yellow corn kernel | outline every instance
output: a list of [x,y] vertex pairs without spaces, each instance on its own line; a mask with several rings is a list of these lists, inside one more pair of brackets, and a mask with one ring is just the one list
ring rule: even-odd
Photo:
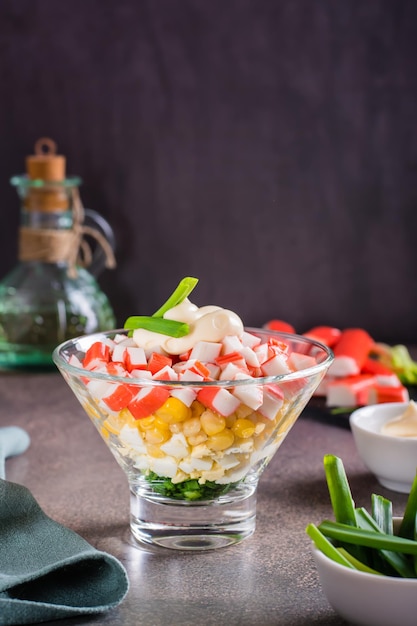
[[227,449],[233,444],[234,440],[234,436],[233,432],[229,429],[223,429],[221,432],[214,434],[208,438],[205,445],[211,450],[217,451],[221,451]]
[[183,422],[191,416],[191,411],[182,401],[175,397],[170,396],[166,401],[155,413],[159,418],[169,424]]
[[163,431],[156,428],[151,428],[153,429],[146,430],[144,435],[146,443],[154,444],[158,444],[163,443],[170,438],[170,431]]
[[170,432],[170,425],[165,421],[158,416],[156,416],[154,421],[154,425],[158,430]]
[[244,418],[249,416],[250,415],[254,412],[251,408],[243,404],[240,404],[236,410],[236,414],[238,418]]
[[131,427],[137,427],[138,425],[138,420],[135,419],[132,414],[128,408],[124,408],[120,411],[119,416],[120,420],[125,424],[126,424]]
[[206,410],[200,417],[201,426],[205,433],[209,436],[219,433],[225,429],[226,425],[226,421],[224,417],[214,413],[210,410]]
[[108,419],[103,422],[103,426],[102,431],[104,431],[106,435],[106,437],[108,437],[110,433],[117,435],[119,435],[120,431],[120,429],[119,425],[115,424],[110,420],[112,419]]
[[199,432],[201,427],[200,420],[198,417],[194,417],[187,420],[183,422],[183,426],[182,431],[185,437],[189,437],[190,436],[195,435]]
[[158,445],[148,443],[147,446],[147,452],[151,457],[156,458],[162,458],[167,455],[162,451]]
[[89,417],[93,420],[97,419],[101,419],[102,415],[99,412],[95,407],[88,403],[84,403],[86,404],[83,404],[83,407]]
[[137,420],[137,423],[139,430],[144,431],[154,428],[154,423],[155,419],[153,415]]
[[191,408],[191,415],[193,417],[200,417],[200,415],[204,412],[205,408],[205,406],[201,403],[199,401],[195,400],[192,404],[190,408]]
[[104,421],[104,425],[107,429],[110,432],[117,435],[119,434],[124,425],[128,425],[130,427],[135,428],[138,426],[138,422],[133,417],[129,410],[126,408],[121,410],[119,414],[115,415],[111,415]]
[[196,446],[200,444],[205,442],[208,438],[207,434],[202,431],[201,431],[197,433],[198,434],[188,436],[187,438],[187,442],[192,446]]
[[246,418],[238,418],[235,423],[231,430],[237,437],[245,439],[250,437],[254,434],[255,430],[255,424],[250,420]]
[[236,413],[233,413],[225,418],[226,420],[226,427],[228,428],[232,428],[235,423],[237,418]]
[[110,437],[110,433],[104,426],[100,428],[100,432],[102,436],[104,439],[108,439]]

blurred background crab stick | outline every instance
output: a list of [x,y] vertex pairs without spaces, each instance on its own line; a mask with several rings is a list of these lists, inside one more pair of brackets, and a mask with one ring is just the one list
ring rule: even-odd
[[285,332],[295,334],[295,328],[289,323],[278,319],[274,319],[269,321],[264,324],[263,328],[267,330],[271,330],[281,332]]
[[328,326],[317,326],[302,334],[305,335],[304,336],[318,341],[322,343],[331,348],[333,348],[339,340],[341,336],[342,332],[339,328]]
[[364,329],[358,328],[349,328],[342,331],[339,339],[333,349],[335,359],[329,369],[329,376],[341,377],[359,375],[375,341],[370,336]]
[[369,390],[375,386],[375,378],[371,375],[365,374],[361,374],[339,379],[335,379],[328,384],[326,395],[326,405],[329,407],[338,407],[336,406],[351,407],[360,406],[368,404],[368,396]]
[[396,387],[400,385],[400,380],[396,373],[394,372],[388,367],[377,359],[368,357],[365,361],[362,368],[362,374],[370,374],[374,375],[378,384],[387,387],[387,386]]

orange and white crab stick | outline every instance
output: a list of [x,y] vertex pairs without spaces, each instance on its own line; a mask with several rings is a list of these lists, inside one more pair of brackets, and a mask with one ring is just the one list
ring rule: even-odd
[[397,375],[388,367],[380,361],[374,358],[367,358],[364,363],[361,370],[363,374],[373,374],[376,378],[377,384],[386,387],[397,387],[401,384],[399,379]]
[[377,385],[373,388],[369,390],[368,404],[374,404],[394,402],[408,402],[410,398],[409,399],[409,394],[408,389],[401,384],[395,387],[391,386]]
[[359,374],[361,375],[350,376],[334,379],[330,381],[327,387],[326,406],[331,407],[349,407],[362,406],[368,404],[368,398],[370,389],[374,388],[376,382],[374,376],[366,374]]
[[338,341],[333,348],[334,356],[334,360],[329,369],[328,373],[330,376],[341,377],[358,375],[361,371],[374,343],[374,341],[366,331],[360,328],[349,328],[343,330]]
[[331,348],[338,342],[342,333],[340,329],[329,326],[316,326],[311,329],[307,332],[302,334],[306,337],[313,339],[322,343]]

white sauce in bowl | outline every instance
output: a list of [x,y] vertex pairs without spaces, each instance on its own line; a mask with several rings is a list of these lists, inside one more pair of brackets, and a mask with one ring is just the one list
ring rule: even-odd
[[417,437],[417,406],[414,401],[410,401],[404,413],[384,424],[381,429],[381,433],[386,435],[400,437]]

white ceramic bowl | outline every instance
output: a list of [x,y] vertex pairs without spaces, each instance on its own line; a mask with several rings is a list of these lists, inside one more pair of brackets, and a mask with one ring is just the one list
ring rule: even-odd
[[312,551],[323,591],[329,603],[336,612],[350,623],[362,626],[417,626],[417,579],[391,577],[366,573],[351,569],[335,562],[326,556],[313,545]]
[[[398,492],[409,493],[417,468],[417,437],[408,438],[385,435],[380,432],[384,423],[400,415],[406,410],[408,403],[386,403],[359,408],[350,415],[350,425],[358,453],[364,463],[383,486]],[[415,623],[417,625],[417,615]]]

